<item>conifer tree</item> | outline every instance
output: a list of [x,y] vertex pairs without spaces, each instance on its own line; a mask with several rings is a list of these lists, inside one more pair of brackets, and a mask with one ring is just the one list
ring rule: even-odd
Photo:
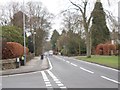
[[106,24],[105,11],[104,13],[103,7],[101,2],[96,2],[95,5],[94,9],[92,13],[92,17],[93,17],[92,21],[91,32],[92,46],[93,47],[95,48],[96,46],[97,45],[101,43],[104,43],[110,40],[110,33],[108,28]]

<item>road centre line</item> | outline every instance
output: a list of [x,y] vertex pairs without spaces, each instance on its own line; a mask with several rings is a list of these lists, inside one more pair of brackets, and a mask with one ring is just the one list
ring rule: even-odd
[[79,68],[85,71],[93,74],[95,72],[93,72],[82,67]]
[[74,66],[77,67],[77,65],[73,63],[70,64]]
[[113,82],[119,84],[120,84],[120,82],[117,81],[112,79],[105,76],[101,76],[102,78]]
[[69,63],[71,62],[67,61],[65,62]]

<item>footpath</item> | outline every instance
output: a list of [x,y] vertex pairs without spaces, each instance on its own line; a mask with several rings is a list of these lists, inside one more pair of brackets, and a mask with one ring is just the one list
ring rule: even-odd
[[45,56],[43,60],[40,59],[40,55],[39,57],[35,57],[28,62],[27,62],[25,66],[20,66],[20,67],[16,69],[12,69],[4,70],[0,71],[2,74],[2,75],[6,75],[17,74],[26,73],[38,71],[44,70],[49,68],[49,64],[47,59]]

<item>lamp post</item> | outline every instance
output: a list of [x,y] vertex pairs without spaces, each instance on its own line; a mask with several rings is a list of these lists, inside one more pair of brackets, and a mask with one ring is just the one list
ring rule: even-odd
[[34,48],[34,54],[35,52],[35,37],[36,33],[35,30],[33,34],[33,38]]
[[24,7],[24,0],[23,1],[23,26],[24,38],[24,66],[26,63],[26,45],[25,32],[25,20]]

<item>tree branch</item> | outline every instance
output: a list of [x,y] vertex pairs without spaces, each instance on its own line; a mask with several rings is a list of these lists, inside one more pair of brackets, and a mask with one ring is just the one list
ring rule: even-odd
[[72,4],[78,8],[80,9],[78,10],[80,10],[82,14],[84,14],[82,8],[76,4],[74,3],[70,0],[69,0],[71,4]]
[[86,9],[88,1],[87,3],[85,0],[84,5],[84,16],[86,16]]
[[90,16],[87,23],[88,23],[88,27],[89,26],[92,16],[91,14]]

